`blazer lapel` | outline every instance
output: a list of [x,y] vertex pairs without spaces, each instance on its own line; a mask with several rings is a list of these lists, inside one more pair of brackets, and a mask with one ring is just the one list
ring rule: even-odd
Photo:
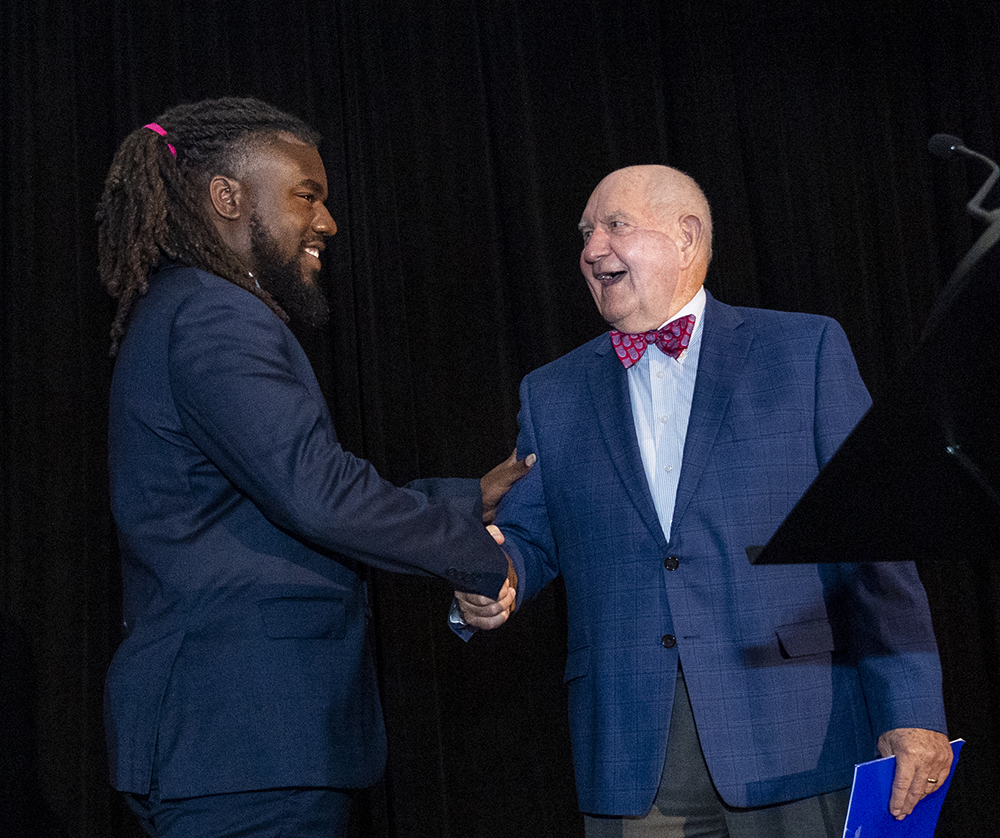
[[597,362],[588,369],[588,377],[592,403],[596,412],[602,439],[607,447],[610,458],[641,519],[658,541],[665,545],[663,533],[646,479],[635,431],[627,379],[624,367],[611,349],[610,338],[599,342]]
[[753,336],[751,329],[743,326],[743,318],[736,309],[718,302],[709,294],[706,303],[704,329],[692,406],[686,437],[681,472],[674,509],[673,526],[674,532],[693,495],[710,456],[733,393],[742,376],[744,364]]

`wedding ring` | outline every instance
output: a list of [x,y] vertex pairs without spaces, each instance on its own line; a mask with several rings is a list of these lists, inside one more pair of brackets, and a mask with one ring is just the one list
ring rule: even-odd
[[939,781],[936,779],[927,778],[927,783],[934,784],[935,784]]

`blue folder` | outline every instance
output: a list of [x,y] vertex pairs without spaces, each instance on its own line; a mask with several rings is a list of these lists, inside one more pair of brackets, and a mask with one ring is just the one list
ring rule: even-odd
[[848,813],[843,834],[845,838],[933,838],[936,825],[964,740],[960,739],[951,742],[954,754],[951,771],[939,790],[920,801],[912,813],[901,821],[897,821],[888,810],[895,767],[895,757],[888,757],[856,765]]

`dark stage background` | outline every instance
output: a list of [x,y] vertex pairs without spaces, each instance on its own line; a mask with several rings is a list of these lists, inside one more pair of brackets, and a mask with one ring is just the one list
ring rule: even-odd
[[[800,2],[413,0],[257,3],[119,0],[3,0],[0,4],[0,264],[2,268],[2,564],[0,568],[0,836],[116,838],[137,834],[105,780],[101,703],[103,675],[117,642],[120,590],[105,476],[105,421],[111,303],[97,282],[94,210],[112,153],[124,135],[179,101],[226,94],[255,94],[299,114],[322,130],[337,234],[324,258],[335,318],[326,333],[304,336],[345,444],[397,482],[430,475],[479,475],[506,455],[515,442],[518,379],[603,330],[577,270],[579,213],[600,176],[626,163],[665,162],[689,171],[702,183],[715,210],[717,246],[708,286],[725,302],[829,314],[844,324],[872,394],[881,395],[913,347],[939,289],[980,229],[962,210],[984,173],[973,164],[936,162],[925,152],[928,137],[946,130],[993,157],[1000,154],[1000,6],[993,0],[804,0]],[[561,592],[555,587],[498,633],[461,644],[443,625],[450,591],[438,584],[380,575],[376,581],[378,642],[391,749],[386,781],[361,801],[356,833],[368,836],[579,836],[563,702]],[[929,593],[942,652],[951,734],[968,740],[938,835],[995,836],[998,804],[998,565],[995,551],[954,561],[916,556]]]

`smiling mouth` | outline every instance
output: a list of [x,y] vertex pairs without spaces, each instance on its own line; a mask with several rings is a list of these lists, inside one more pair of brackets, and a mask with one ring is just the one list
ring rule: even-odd
[[320,248],[312,246],[304,248],[305,252],[317,260],[321,259],[320,258]]
[[594,278],[604,286],[609,286],[616,283],[625,275],[626,271],[622,271],[599,273],[594,274]]

